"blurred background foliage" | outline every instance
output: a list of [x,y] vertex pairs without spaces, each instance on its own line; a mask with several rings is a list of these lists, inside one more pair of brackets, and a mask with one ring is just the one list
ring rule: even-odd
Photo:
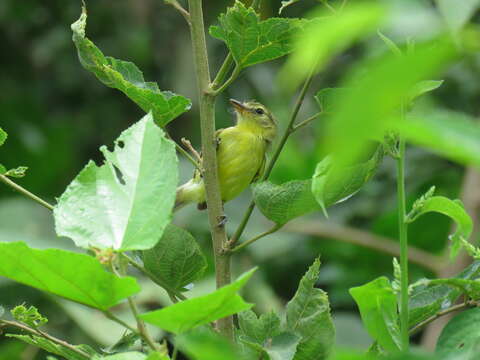
[[[106,87],[81,67],[71,40],[70,24],[79,17],[80,1],[46,0],[2,0],[0,4],[0,125],[9,135],[6,144],[0,148],[0,157],[6,167],[29,166],[28,175],[17,182],[52,203],[90,158],[102,162],[99,146],[105,144],[110,146],[119,133],[144,115],[136,105],[117,91]],[[322,270],[318,285],[329,292],[337,328],[338,344],[366,348],[370,340],[361,326],[357,310],[347,290],[381,275],[392,276],[391,255],[335,239],[335,231],[328,233],[321,229],[336,224],[343,228],[352,228],[394,239],[397,231],[395,164],[387,157],[374,178],[355,197],[330,209],[328,220],[320,212],[304,217],[298,226],[293,225],[260,241],[238,256],[234,264],[236,274],[257,264],[261,269],[248,285],[246,298],[256,303],[259,312],[278,308],[291,298],[301,276],[315,257],[321,254]],[[200,142],[198,116],[189,33],[182,16],[159,0],[97,0],[87,2],[89,14],[88,35],[105,54],[134,62],[144,73],[146,80],[158,82],[162,90],[171,90],[193,100],[192,109],[171,123],[167,128],[175,139],[188,138],[197,148]],[[83,307],[52,298],[33,289],[0,279],[0,305],[6,309],[24,302],[37,306],[50,320],[49,331],[74,343],[106,344],[116,342],[122,332],[101,315]],[[0,241],[22,240],[37,248],[54,247],[73,249],[71,241],[55,237],[51,214],[38,205],[20,197],[5,186],[0,186]],[[294,97],[287,95],[275,84],[284,59],[248,68],[217,102],[217,128],[229,126],[234,120],[226,99],[257,99],[272,110],[281,126],[285,124],[293,106]],[[465,168],[419,148],[409,146],[407,154],[407,190],[409,204],[434,184],[438,194],[454,198],[461,195]],[[381,31],[400,44],[410,39],[424,39],[448,27],[432,0],[383,0],[393,9]],[[480,62],[470,59],[454,64],[445,75],[443,86],[417,103],[418,107],[431,105],[479,116]],[[314,123],[298,132],[290,139],[270,178],[275,183],[310,178],[319,160],[314,150],[322,130],[322,117]],[[299,121],[318,111],[313,95],[322,88],[336,86],[348,68],[361,58],[389,50],[378,36],[372,35],[337,57],[322,74],[316,77],[299,116]],[[443,255],[451,225],[446,217],[428,214],[409,227],[411,245],[436,255]],[[192,232],[207,254],[211,254],[206,214],[190,207],[175,215],[174,222]],[[3,338],[0,342],[0,360],[45,358],[37,350]],[[229,230],[234,231],[250,199],[249,191],[226,206]],[[145,310],[168,302],[160,288],[146,282],[139,300]],[[304,0],[286,9],[281,16],[302,17],[318,4],[312,0]],[[220,41],[210,38],[211,69],[217,69],[227,52]],[[205,5],[206,24],[211,25],[230,2],[208,1]],[[269,228],[269,223],[257,210],[245,234],[246,239]],[[280,4],[279,0],[262,0],[262,17],[276,16]],[[411,280],[435,275],[428,266],[412,265]],[[193,292],[198,293],[212,289],[212,258],[205,280],[196,285]],[[192,166],[181,159],[181,179],[191,176]],[[298,227],[319,229],[317,237],[298,231]]]

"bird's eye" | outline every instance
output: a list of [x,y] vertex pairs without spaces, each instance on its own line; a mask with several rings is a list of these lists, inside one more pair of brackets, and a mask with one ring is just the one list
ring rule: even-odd
[[255,110],[256,114],[262,115],[264,114],[264,110],[261,108],[256,108]]

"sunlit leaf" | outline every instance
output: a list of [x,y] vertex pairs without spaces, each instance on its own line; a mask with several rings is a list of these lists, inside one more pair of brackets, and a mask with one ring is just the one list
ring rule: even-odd
[[39,250],[33,249],[21,242],[11,242],[7,243],[0,243],[0,275],[24,284],[98,309],[105,310],[115,305],[127,297],[137,293],[140,289],[134,278],[129,277],[119,278],[104,269],[96,259],[90,256],[57,249]]
[[454,220],[457,226],[457,230],[450,237],[452,243],[451,248],[451,257],[454,258],[458,253],[461,247],[461,239],[468,240],[473,230],[473,223],[471,218],[465,210],[463,205],[460,200],[452,200],[442,196],[432,196],[430,193],[430,196],[423,196],[414,203],[411,211],[407,217],[407,222],[413,222],[419,217],[427,213],[432,212],[440,213],[449,217]]
[[422,95],[435,90],[440,87],[443,83],[443,80],[423,80],[414,85],[411,91],[410,96],[410,101],[412,101],[418,97]]
[[341,163],[336,164],[333,156],[328,156],[318,164],[312,179],[312,192],[325,213],[326,213],[326,207],[345,200],[352,196],[367,182],[372,178],[383,158],[384,154],[383,146],[379,145],[371,157],[367,161],[359,163],[346,165]]
[[386,131],[391,129],[396,123],[401,123],[402,119],[399,119],[400,110],[412,93],[419,82],[429,79],[441,72],[454,59],[456,54],[452,42],[447,38],[440,38],[426,43],[417,44],[414,52],[408,52],[402,56],[388,53],[378,58],[366,60],[358,65],[347,76],[342,86],[350,90],[339,94],[333,106],[336,110],[329,119],[325,120],[326,126],[321,147],[324,153],[334,153],[345,161],[355,161],[364,154],[369,140],[382,141]]
[[440,336],[436,345],[436,354],[443,357],[452,356],[448,359],[472,360],[477,359],[480,351],[480,309],[476,308],[465,311],[458,314],[445,326]]
[[382,347],[388,351],[398,351],[400,348],[400,334],[398,325],[397,302],[396,296],[387,277],[380,277],[362,286],[351,288],[349,291],[359,308],[362,320],[368,332]]
[[384,17],[384,9],[380,4],[371,2],[362,4],[352,4],[336,14],[318,12],[318,19],[307,28],[304,35],[299,38],[295,43],[295,50],[288,60],[286,65],[282,70],[280,74],[280,81],[286,88],[293,89],[307,76],[314,66],[318,72],[324,68],[330,59],[342,52],[357,40],[374,31],[378,26]]
[[145,267],[164,283],[169,285],[170,288],[180,291],[187,285],[201,277],[207,266],[206,260],[193,236],[187,231],[170,223],[166,228],[163,235],[156,245],[151,249],[142,252],[142,257]]
[[406,117],[405,122],[398,122],[398,128],[410,142],[430,149],[448,158],[463,164],[469,164],[480,165],[480,124],[465,114],[457,112],[442,110],[438,110],[419,114],[415,113]]
[[284,224],[297,217],[313,211],[319,210],[320,208],[311,191],[311,180],[295,180],[279,185],[272,184],[271,182],[263,182],[253,185],[253,194],[255,202],[262,213],[269,219],[279,224]]
[[327,359],[333,348],[335,341],[335,329],[331,318],[329,301],[326,292],[315,287],[319,275],[320,267],[320,260],[317,258],[301,280],[295,296],[288,303],[286,309],[286,320],[287,318],[286,330],[301,337],[294,359],[297,360],[306,360]]
[[85,32],[87,17],[86,9],[82,7],[82,13],[79,19],[71,26],[73,33],[73,40],[77,49],[79,58],[83,67],[94,74],[106,86],[120,90],[146,112],[152,111],[155,122],[162,127],[183,113],[189,110],[191,106],[191,102],[186,98],[168,91],[160,91],[156,82],[145,82],[142,72],[133,63],[105,56],[95,45],[92,41],[85,37]]
[[240,359],[238,352],[234,345],[225,338],[208,327],[207,326],[198,328],[177,336],[176,340],[179,348],[193,360],[236,360]]
[[104,145],[101,149],[107,161],[99,167],[92,161],[79,173],[59,199],[54,211],[57,234],[71,238],[80,247],[112,248],[116,250],[139,250],[151,248],[158,242],[170,220],[175,198],[177,182],[177,160],[174,143],[166,138],[163,131],[154,123],[150,112],[141,120],[123,132],[116,141],[114,151],[110,152]]
[[226,43],[238,65],[243,68],[259,63],[269,61],[283,56],[289,53],[293,50],[292,45],[294,37],[302,30],[304,24],[308,22],[307,20],[282,18],[270,18],[261,22],[258,14],[252,8],[248,8],[237,0],[232,8],[230,6],[225,14],[221,14],[219,18],[220,26],[214,26],[210,27],[210,34]]
[[177,334],[182,333],[194,328],[231,315],[250,308],[252,304],[247,304],[237,292],[244,286],[255,270],[253,269],[239,277],[237,280],[230,284],[221,288],[210,294],[186,300],[167,307],[140,315],[143,320],[160,328]]

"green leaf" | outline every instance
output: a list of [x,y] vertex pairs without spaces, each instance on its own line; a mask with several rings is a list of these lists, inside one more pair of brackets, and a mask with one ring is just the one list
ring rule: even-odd
[[322,290],[314,287],[319,277],[320,262],[318,257],[301,280],[297,291],[293,298],[289,301],[286,307],[286,330],[301,337],[294,359],[297,360],[307,360],[326,359],[330,354],[335,343],[335,330],[330,313],[330,308],[327,294]]
[[0,146],[3,145],[8,136],[6,132],[0,127]]
[[335,112],[336,99],[341,95],[349,90],[345,88],[325,88],[317,92],[318,93],[314,97],[322,112],[322,114],[330,114]]
[[311,191],[311,180],[295,180],[279,185],[275,185],[268,181],[255,184],[252,187],[254,200],[260,211],[269,219],[279,224],[284,224],[293,219],[309,212],[319,210],[320,208]]
[[282,333],[272,338],[263,346],[258,344],[254,342],[250,342],[240,338],[240,340],[253,349],[258,353],[266,356],[265,359],[276,360],[290,360],[294,359],[300,339],[300,337],[290,333]]
[[189,359],[196,360],[239,360],[238,352],[232,343],[212,330],[208,327],[201,327],[180,335],[175,338],[180,349],[189,356]]
[[[33,346],[41,348],[50,353],[61,356],[68,360],[85,360],[85,357],[77,353],[71,349],[67,347],[59,345],[43,337],[38,336],[34,335],[28,335],[6,334],[6,336],[11,338],[15,338]],[[88,354],[94,359],[97,353],[90,347],[86,345],[78,345],[74,347]]]
[[352,4],[336,14],[320,12],[317,15],[317,19],[310,24],[306,30],[304,35],[298,38],[294,45],[295,50],[288,60],[286,65],[282,70],[280,74],[280,80],[287,88],[292,89],[299,85],[308,75],[314,66],[318,72],[327,65],[328,61],[349,47],[352,43],[375,30],[385,15],[384,9],[381,5],[373,3],[366,3],[364,4]]
[[28,167],[24,166],[19,166],[19,167],[12,169],[7,170],[9,171],[4,172],[4,175],[11,177],[20,178],[25,176],[28,169]]
[[473,16],[480,6],[480,0],[464,0],[460,1],[450,0],[436,0],[437,7],[438,7],[447,24],[452,31],[457,32],[464,27],[464,26]]
[[107,356],[96,357],[91,360],[147,360],[147,356],[145,354],[138,352],[134,351],[136,352],[125,352]]
[[12,309],[11,313],[14,319],[27,325],[32,328],[36,328],[41,326],[47,323],[48,319],[42,316],[38,311],[38,309],[31,305],[28,309],[23,305],[19,305]]
[[118,278],[113,274],[104,270],[101,264],[94,258],[90,256],[57,249],[40,250],[32,249],[22,242],[10,242],[8,243],[0,243],[0,252],[1,256],[0,267],[0,275],[44,291],[102,310],[106,310],[117,304],[122,300],[140,291],[135,279],[130,277]]
[[480,281],[478,280],[463,279],[455,278],[447,278],[445,279],[440,279],[424,280],[429,285],[444,285],[455,288],[459,290],[473,300],[480,300]]
[[349,291],[359,308],[362,320],[370,335],[374,339],[387,351],[394,352],[400,350],[400,336],[398,324],[397,303],[396,296],[387,277],[380,277],[362,286],[351,288]]
[[451,359],[473,360],[478,358],[478,356],[480,349],[480,309],[474,308],[463,312],[457,315],[452,319],[448,323],[443,330],[438,340],[436,347],[436,354],[445,357],[448,355],[454,355],[459,357],[451,357]]
[[369,58],[358,65],[347,75],[342,87],[350,90],[338,95],[333,107],[337,110],[326,122],[321,149],[323,153],[334,153],[340,160],[355,162],[365,153],[371,140],[382,141],[386,131],[390,130],[404,121],[398,114],[401,108],[419,82],[435,76],[454,60],[457,54],[450,38],[439,38],[428,42],[417,44],[414,52],[409,52],[400,57],[393,54],[388,53],[374,59]]
[[423,80],[414,85],[411,91],[409,100],[412,101],[418,97],[425,94],[426,93],[433,91],[440,87],[443,83],[445,81],[441,80]]
[[177,158],[173,142],[167,139],[161,129],[154,124],[151,113],[122,133],[115,143],[114,151],[110,152],[105,146],[100,147],[107,161],[98,168],[91,160],[67,188],[60,198],[54,212],[57,234],[71,238],[77,246],[86,248],[93,247],[103,249],[112,248],[119,251],[148,249],[156,244],[170,220],[173,207],[178,179]]
[[411,211],[407,216],[406,222],[413,222],[419,217],[427,213],[432,212],[440,213],[449,217],[456,222],[457,228],[454,234],[450,235],[451,244],[451,258],[454,258],[458,253],[461,247],[462,243],[461,239],[468,240],[473,230],[473,223],[471,218],[465,210],[460,200],[452,200],[442,196],[431,196],[425,197],[423,196],[414,203]]
[[294,37],[301,31],[303,27],[308,21],[299,19],[275,18],[270,18],[261,22],[258,14],[251,8],[245,7],[241,2],[237,0],[232,8],[230,6],[225,14],[221,14],[219,18],[220,26],[211,26],[209,31],[212,36],[225,42],[232,54],[237,64],[242,68],[268,61],[281,57],[290,53],[293,49],[292,45]]
[[[409,322],[411,327],[419,323],[441,311],[452,306],[462,293],[462,292],[459,288],[455,288],[445,285],[434,285],[425,280],[421,280],[411,285],[412,289],[409,299]],[[455,277],[457,279],[477,279],[480,275],[480,261],[477,261],[468,266],[468,267]]]
[[410,142],[430,149],[454,161],[464,164],[480,165],[480,126],[477,121],[462,113],[443,110],[438,111],[433,111],[423,114],[414,114],[406,117],[404,122],[398,122],[398,128]]
[[242,335],[242,341],[244,340],[258,344],[263,346],[268,339],[272,338],[281,333],[280,323],[280,319],[276,313],[272,311],[262,315],[258,318],[256,314],[251,309],[238,314],[238,318],[241,337]]
[[161,309],[140,315],[143,320],[165,330],[177,334],[182,333],[194,328],[231,315],[250,308],[252,305],[245,302],[237,293],[246,283],[253,274],[256,269],[253,269],[245,273],[232,283],[206,295],[189,299]]
[[388,47],[392,54],[396,54],[394,55],[400,56],[402,55],[402,51],[400,49],[395,43],[395,42],[385,35],[379,30],[377,30],[377,33],[380,38],[385,44]]
[[82,65],[85,69],[91,72],[106,86],[120,90],[146,112],[151,111],[156,123],[162,127],[183,113],[189,110],[191,106],[191,102],[186,98],[168,91],[160,91],[158,85],[153,82],[145,82],[142,72],[133,63],[115,59],[111,57],[106,57],[95,45],[92,41],[85,37],[85,32],[87,17],[86,9],[83,6],[81,16],[71,27],[73,34],[73,40],[77,49],[79,58]]
[[183,287],[193,282],[202,276],[207,266],[206,260],[193,236],[187,231],[170,223],[166,228],[163,235],[157,244],[151,249],[142,252],[142,257],[145,267],[173,289],[181,291]]
[[355,164],[344,165],[340,163],[337,164],[333,156],[328,156],[319,163],[318,163],[312,179],[312,192],[326,215],[326,207],[346,200],[359,191],[362,186],[372,178],[383,158],[384,154],[383,146],[379,145],[376,149],[371,157],[367,161]]

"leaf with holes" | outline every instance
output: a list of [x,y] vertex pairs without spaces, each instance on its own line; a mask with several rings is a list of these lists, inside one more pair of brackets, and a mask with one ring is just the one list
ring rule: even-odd
[[133,250],[143,250],[151,248],[158,242],[170,220],[175,198],[178,179],[177,160],[174,143],[166,138],[164,132],[154,122],[150,112],[141,120],[123,132],[116,141],[113,152],[109,151],[104,145],[101,149],[106,159],[103,165],[98,166],[92,161],[79,173],[59,199],[54,211],[56,230],[59,235],[70,237],[78,246],[86,248],[93,247],[103,249],[109,248],[120,251]]
[[221,14],[219,18],[220,26],[210,26],[210,35],[225,42],[230,50],[237,64],[242,68],[268,61],[281,57],[290,53],[293,49],[292,44],[294,39],[302,30],[308,20],[281,18],[270,18],[261,22],[258,14],[251,8],[247,8],[241,2],[237,0],[232,8],[230,6],[225,14]]
[[159,242],[151,249],[142,252],[142,257],[145,267],[164,283],[169,285],[170,288],[180,291],[185,290],[184,287],[201,277],[207,266],[206,260],[193,236],[187,231],[172,224],[169,224]]
[[110,57],[106,57],[95,45],[92,41],[85,37],[85,32],[87,17],[86,9],[83,6],[81,17],[71,26],[73,33],[73,40],[77,49],[79,58],[83,67],[94,74],[102,83],[109,87],[117,89],[122,92],[146,112],[151,111],[156,123],[162,127],[183,113],[189,110],[191,106],[191,102],[186,98],[168,91],[160,91],[156,82],[145,82],[143,75],[136,65],[131,62],[120,60]]
[[30,248],[23,242],[10,242],[8,243],[0,243],[0,275],[18,282],[65,298],[80,303],[102,310],[106,310],[117,304],[122,300],[138,292],[140,289],[135,279],[130,277],[120,278],[109,272],[105,271],[101,264],[94,257],[57,249],[39,250]]

